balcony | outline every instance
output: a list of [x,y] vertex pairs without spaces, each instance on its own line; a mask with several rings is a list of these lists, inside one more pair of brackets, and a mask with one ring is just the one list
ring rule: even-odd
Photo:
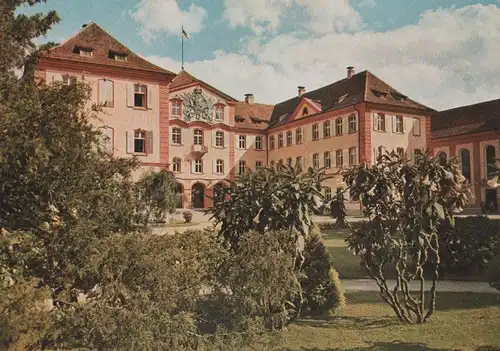
[[207,153],[208,151],[208,147],[204,145],[192,145],[191,148],[191,153],[199,157],[200,157]]

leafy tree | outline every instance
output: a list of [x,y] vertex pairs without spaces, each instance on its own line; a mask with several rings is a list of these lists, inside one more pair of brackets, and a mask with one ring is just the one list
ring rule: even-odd
[[175,179],[172,173],[166,170],[161,170],[157,172],[151,171],[143,175],[136,184],[136,189],[138,197],[141,201],[137,203],[139,207],[137,211],[138,222],[146,224],[150,223],[153,219],[157,222],[164,221],[167,214],[175,212],[177,202],[176,185]]
[[[447,219],[453,223],[452,211],[461,209],[467,203],[468,192],[463,185],[465,180],[455,162],[451,161],[441,166],[438,161],[422,154],[415,162],[400,159],[395,153],[383,155],[373,166],[362,164],[344,172],[344,180],[350,188],[351,196],[360,198],[367,221],[363,222],[359,229],[353,229],[346,240],[350,249],[361,257],[362,263],[379,286],[382,299],[389,304],[402,322],[413,323],[425,323],[435,310],[436,290],[440,260],[438,230],[440,224]],[[425,304],[424,265],[432,266],[432,283],[429,304]],[[384,269],[391,263],[395,265],[397,273],[395,286],[390,289]],[[419,290],[416,295],[410,291],[410,283],[415,280],[419,282]]]
[[347,223],[346,218],[347,214],[346,211],[344,194],[345,190],[338,188],[335,196],[329,203],[330,208],[332,217],[337,219],[335,224],[339,227],[344,227]]

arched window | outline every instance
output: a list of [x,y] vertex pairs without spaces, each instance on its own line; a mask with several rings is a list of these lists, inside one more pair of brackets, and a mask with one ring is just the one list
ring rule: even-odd
[[306,107],[304,107],[302,111],[302,116],[306,116],[310,113],[308,113],[308,108]]
[[438,160],[439,164],[443,166],[447,161],[447,156],[445,152],[441,151],[442,152],[439,152],[437,156],[438,156]]
[[487,145],[485,148],[485,154],[486,174],[487,178],[490,178],[496,171],[496,152],[495,147],[491,145]]
[[471,177],[470,156],[470,151],[467,149],[462,149],[460,152],[460,160],[462,173],[463,175],[467,180],[469,182],[471,181]]

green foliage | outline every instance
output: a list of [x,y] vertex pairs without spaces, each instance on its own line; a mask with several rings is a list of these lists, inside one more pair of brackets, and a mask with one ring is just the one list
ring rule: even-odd
[[495,288],[500,291],[500,255],[497,255],[494,259],[489,262],[487,266],[487,280],[492,287]]
[[167,214],[175,212],[177,202],[176,185],[175,179],[172,173],[166,170],[161,170],[157,172],[151,171],[143,175],[136,184],[137,195],[140,200],[136,215],[138,223],[149,224],[153,219],[157,222],[163,222]]
[[335,224],[339,227],[343,227],[347,224],[346,219],[347,214],[345,204],[344,189],[338,188],[337,191],[336,196],[331,200],[329,204],[331,212],[331,216],[337,219]]
[[343,289],[338,274],[332,265],[330,257],[322,240],[319,229],[315,227],[306,242],[304,253],[303,275],[300,281],[302,290],[306,301],[304,308],[309,312],[313,314],[317,314],[326,312],[331,313],[345,305],[345,298]]
[[447,221],[439,229],[441,268],[443,273],[461,273],[476,272],[484,268],[494,257],[500,253],[500,221],[496,220],[492,220],[482,216],[475,217],[457,218],[453,227]]
[[[348,170],[344,174],[344,180],[350,188],[350,195],[361,200],[367,220],[357,229],[353,229],[346,240],[350,249],[361,258],[363,264],[380,288],[381,296],[393,309],[401,321],[423,323],[431,316],[435,308],[435,290],[438,277],[439,257],[438,227],[445,220],[453,221],[452,211],[462,209],[467,202],[468,192],[463,187],[464,178],[455,162],[448,162],[442,167],[437,160],[423,155],[414,162],[402,160],[394,152],[379,158],[373,167],[363,164]],[[432,277],[431,298],[427,307],[424,300],[424,269],[426,265],[432,267]],[[384,273],[385,266],[391,263],[395,264],[397,272],[397,283],[393,290],[389,288]],[[409,291],[409,282],[416,280],[422,284],[417,295]]]
[[321,190],[321,182],[327,178],[322,170],[315,171],[311,169],[307,172],[302,174],[299,170],[288,167],[281,167],[277,170],[263,168],[255,172],[249,172],[243,175],[235,182],[231,182],[229,187],[223,188],[223,192],[229,196],[220,196],[214,197],[213,208],[209,210],[215,222],[221,226],[220,234],[229,244],[236,245],[246,231],[255,230],[262,233],[266,231],[285,229],[297,233],[305,238],[308,234],[311,226],[311,213],[314,208],[320,208],[323,204]]
[[192,220],[193,215],[191,211],[183,211],[183,213],[182,214],[184,219],[186,223],[190,223]]

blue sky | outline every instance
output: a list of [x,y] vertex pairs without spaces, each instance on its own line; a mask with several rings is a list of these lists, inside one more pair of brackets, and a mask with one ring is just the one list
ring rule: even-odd
[[60,42],[77,32],[82,24],[94,21],[135,52],[172,71],[180,71],[180,26],[184,25],[191,38],[185,42],[186,69],[229,94],[241,98],[245,92],[253,92],[259,102],[274,103],[294,95],[298,84],[313,89],[344,77],[346,65],[354,65],[359,71],[367,69],[411,97],[434,108],[441,109],[500,97],[500,65],[496,63],[499,52],[500,22],[500,4],[497,0],[483,1],[459,0],[425,0],[413,1],[391,0],[162,0],[48,0],[47,2],[22,11],[29,13],[56,10],[62,19],[42,41],[50,40]]

